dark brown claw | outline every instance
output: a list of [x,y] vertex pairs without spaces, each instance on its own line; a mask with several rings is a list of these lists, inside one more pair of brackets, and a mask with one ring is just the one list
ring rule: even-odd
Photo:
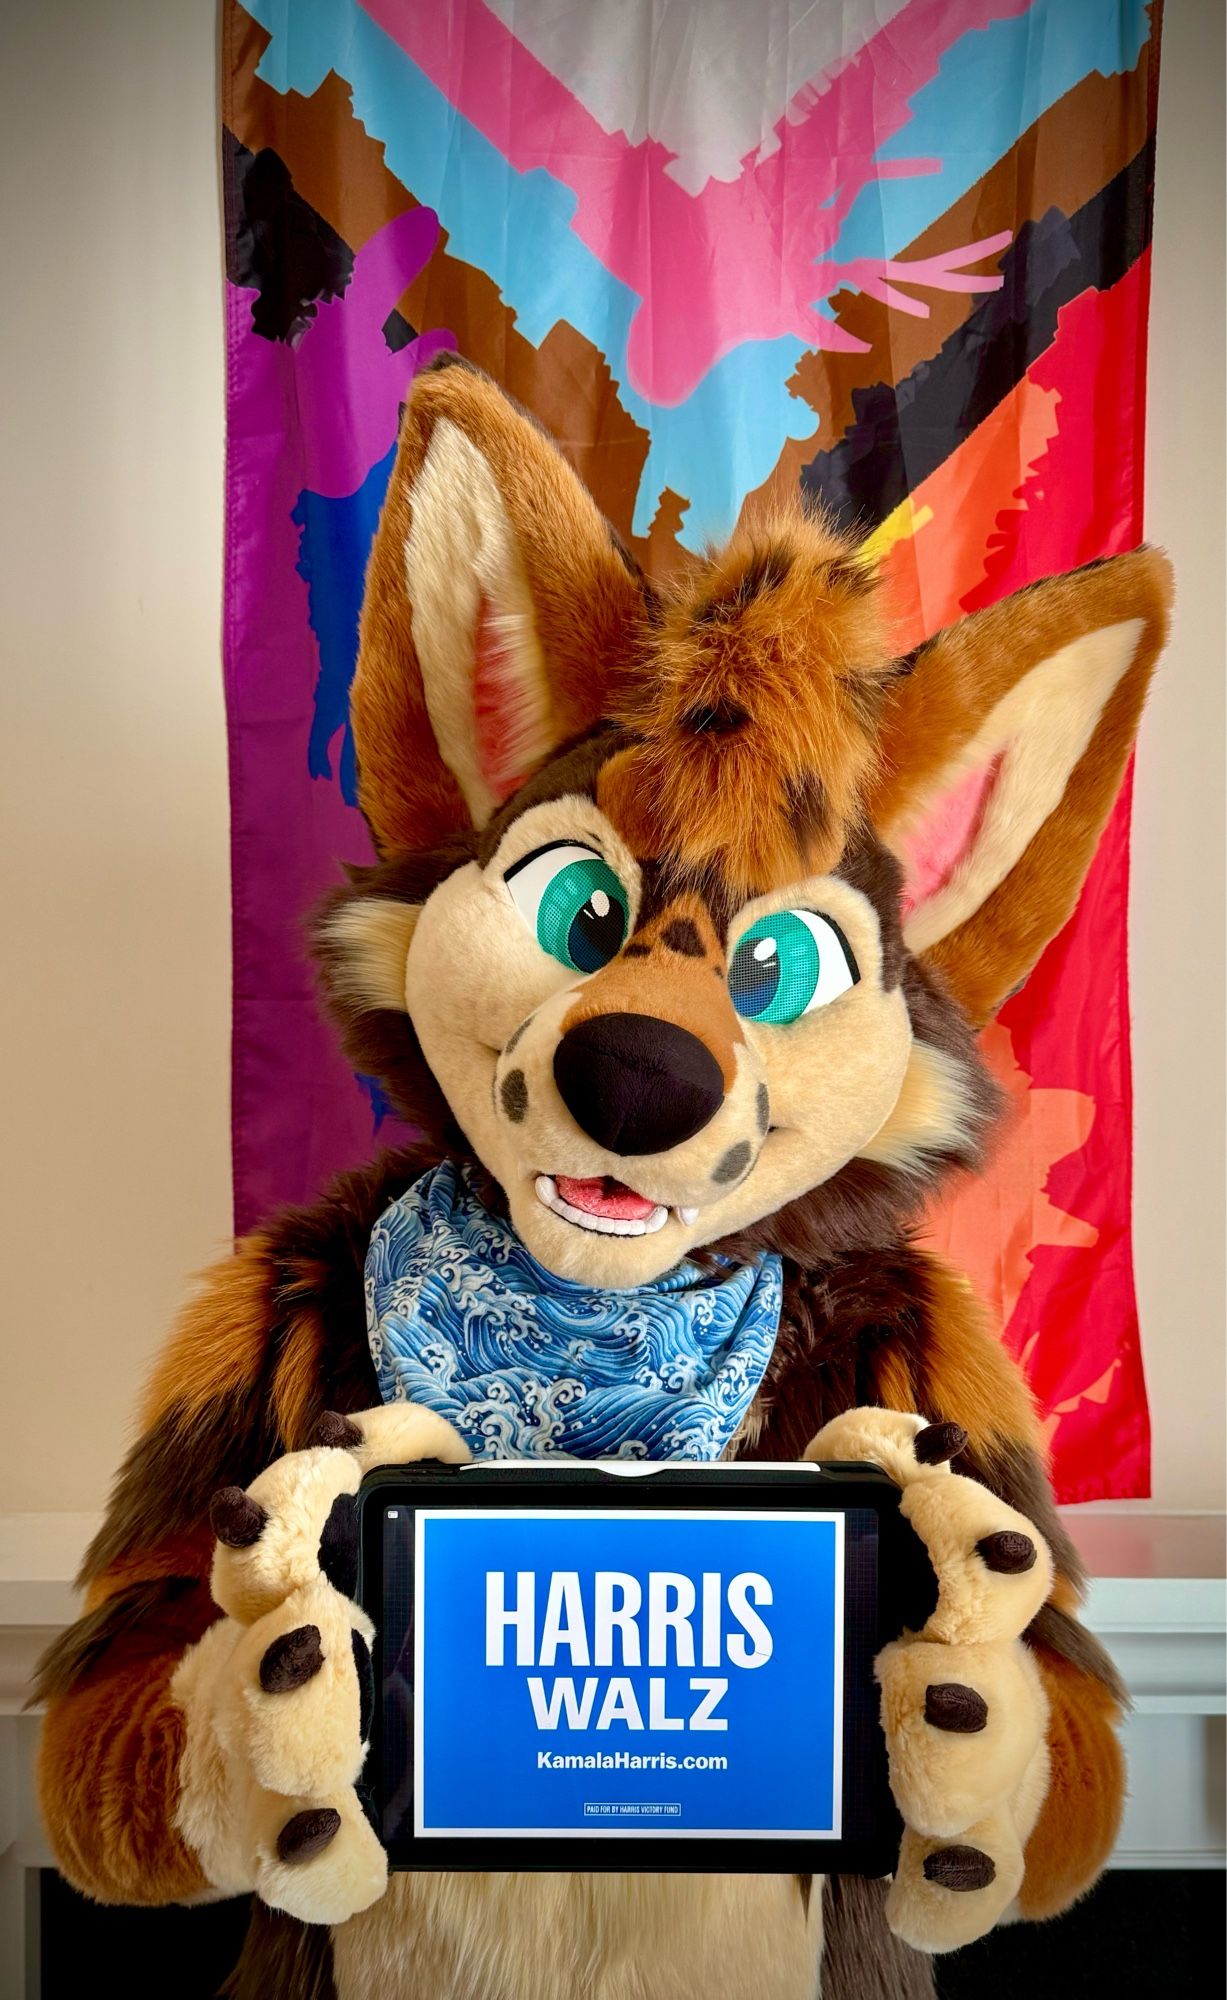
[[312,1446],[352,1449],[362,1443],[362,1432],[348,1417],[331,1410],[323,1413],[311,1438]]
[[982,1537],[975,1545],[988,1570],[1004,1574],[1022,1574],[1033,1568],[1037,1560],[1038,1553],[1035,1542],[1027,1535],[1018,1531],[1005,1530]]
[[277,1851],[280,1861],[297,1863],[311,1859],[325,1848],[335,1836],[341,1825],[340,1814],[332,1807],[318,1807],[304,1810],[293,1816],[282,1828],[277,1840]]
[[238,1549],[250,1547],[260,1538],[268,1518],[265,1509],[239,1486],[230,1486],[217,1491],[210,1504],[210,1524],[217,1539],[229,1547]]
[[976,1690],[959,1683],[930,1684],[925,1693],[924,1719],[932,1726],[951,1733],[978,1733],[987,1726],[988,1716],[987,1704]]
[[966,1448],[968,1436],[964,1428],[956,1423],[947,1421],[929,1425],[916,1435],[913,1447],[916,1460],[923,1465],[937,1465],[955,1458]]
[[994,1882],[996,1870],[991,1857],[973,1846],[954,1845],[935,1850],[925,1857],[922,1868],[925,1878],[936,1885],[955,1892],[968,1892],[982,1889]]
[[260,1685],[266,1693],[275,1694],[291,1691],[303,1685],[321,1669],[324,1660],[319,1629],[314,1625],[308,1624],[285,1633],[272,1641],[262,1657],[259,1672]]

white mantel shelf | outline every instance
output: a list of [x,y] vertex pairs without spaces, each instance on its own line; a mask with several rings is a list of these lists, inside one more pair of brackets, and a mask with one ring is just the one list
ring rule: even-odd
[[[1227,1586],[1224,1582],[1225,1523],[1223,1515],[1165,1512],[1145,1502],[1064,1509],[1063,1516],[1092,1578],[1084,1618],[1113,1654],[1130,1692],[1133,1710],[1124,1727],[1131,1791],[1113,1865],[1119,1867],[1221,1867],[1227,1859],[1224,1799],[1224,1716],[1227,1709]],[[31,1776],[38,1717],[24,1710],[32,1670],[41,1652],[77,1613],[72,1579],[100,1517],[68,1513],[0,1515],[0,1993],[23,1991],[20,1942],[25,1904],[25,1871],[50,1861],[34,1809]]]
[[1224,1716],[1227,1711],[1227,1586],[1224,1582],[1225,1521],[1222,1514],[1166,1512],[1148,1503],[1101,1504],[1061,1510],[1091,1578],[1084,1616],[1119,1665],[1133,1705],[1123,1730],[1130,1791],[1113,1863],[1117,1867],[1221,1868],[1227,1858]]
[[1157,1512],[1143,1505],[1063,1509],[1063,1515],[1091,1577],[1084,1617],[1118,1662],[1129,1688],[1135,1715],[1178,1715],[1223,1716],[1227,1711],[1225,1654],[1227,1589],[1224,1579],[1225,1524],[1223,1515]]

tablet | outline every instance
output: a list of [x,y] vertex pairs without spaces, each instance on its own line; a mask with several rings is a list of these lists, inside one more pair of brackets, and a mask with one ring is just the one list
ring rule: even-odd
[[889,1873],[902,1830],[890,1796],[872,1661],[886,1641],[923,1616],[933,1583],[923,1551],[898,1511],[899,1490],[873,1465],[693,1466],[630,1461],[387,1467],[367,1476],[360,1492],[360,1598],[376,1625],[374,1726],[362,1791],[395,1868]]

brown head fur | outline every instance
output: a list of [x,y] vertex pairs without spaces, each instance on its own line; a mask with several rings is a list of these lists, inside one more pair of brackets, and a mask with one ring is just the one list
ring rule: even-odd
[[875,576],[850,541],[798,508],[795,514],[741,527],[724,551],[674,584],[615,706],[615,717],[637,740],[607,765],[597,797],[642,854],[675,856],[683,867],[698,870],[717,863],[733,890],[745,897],[827,869],[839,857],[872,772],[882,689],[890,667]]
[[[382,859],[327,903],[316,934],[326,990],[355,1066],[378,1077],[435,1150],[496,1160],[524,1190],[525,1174],[618,1175],[618,1160],[554,1101],[550,1051],[577,1023],[631,1014],[704,1043],[724,1079],[724,1109],[712,1112],[712,1160],[637,1156],[638,1193],[678,1214],[714,1211],[686,1248],[778,1249],[799,1261],[896,1239],[945,1172],[975,1164],[995,1100],[969,1032],[1017,982],[1068,914],[1118,785],[1166,621],[1171,579],[1162,555],[1144,550],[1035,587],[940,634],[906,662],[893,660],[878,581],[855,544],[801,509],[744,521],[728,545],[658,589],[643,580],[553,443],[486,378],[453,360],[415,382],[368,578],[353,706],[363,801]],[[865,986],[836,998],[830,1033],[796,1017],[777,1030],[737,1014],[726,983],[747,907],[786,912],[794,884],[801,908],[826,923],[871,907],[861,938],[881,994],[882,1063],[855,1023],[868,1018]],[[613,958],[577,971],[537,945],[496,864],[503,842],[521,855],[575,840],[620,859],[630,921]],[[985,816],[937,889],[904,924],[898,852],[908,829],[981,766],[991,775]],[[807,1185],[775,1133],[798,1131],[797,1094],[820,1128],[855,1073],[864,1130]],[[745,1156],[772,1202],[717,1231],[716,1162]],[[913,1050],[903,1070],[889,1024],[901,1005]],[[875,1095],[888,1072],[903,1078],[890,1111]],[[770,1112],[777,1086],[793,1108],[781,1129]],[[500,1124],[500,1102],[517,1110],[514,1135]],[[419,967],[411,1004],[405,965]]]

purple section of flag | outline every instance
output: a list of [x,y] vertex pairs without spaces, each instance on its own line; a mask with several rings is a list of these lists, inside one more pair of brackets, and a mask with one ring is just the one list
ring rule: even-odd
[[371,858],[366,827],[334,778],[310,776],[309,739],[323,663],[299,561],[303,495],[339,500],[356,492],[395,441],[398,409],[415,372],[454,340],[446,330],[427,333],[394,353],[382,335],[384,322],[434,247],[439,225],[430,210],[417,209],[389,223],[362,249],[344,297],[324,304],[293,346],[264,339],[252,330],[251,292],[228,286],[228,440],[224,658],[230,725],[234,973],[233,1114],[236,1229],[242,1233],[278,1202],[310,1200],[331,1173],[370,1154],[376,1117],[369,1088],[350,1075],[318,1008],[306,946],[306,916],[323,892],[340,879],[340,863]]

